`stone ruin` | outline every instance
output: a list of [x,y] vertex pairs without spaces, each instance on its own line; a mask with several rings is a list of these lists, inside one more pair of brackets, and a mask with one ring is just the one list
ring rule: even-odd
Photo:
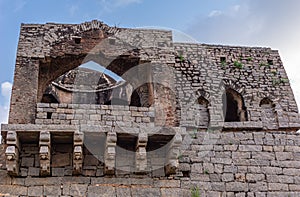
[[298,110],[289,81],[278,52],[269,48],[224,46],[193,43],[173,43],[171,31],[152,29],[136,29],[111,27],[97,20],[80,24],[22,24],[18,46],[9,118],[9,123],[1,126],[2,143],[0,155],[0,195],[33,196],[97,196],[101,193],[106,196],[188,196],[200,194],[206,196],[300,196],[300,138],[296,133],[300,126]]

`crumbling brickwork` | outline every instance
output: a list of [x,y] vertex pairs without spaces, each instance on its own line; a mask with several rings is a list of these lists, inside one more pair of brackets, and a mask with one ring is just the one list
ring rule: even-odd
[[[171,31],[109,27],[100,21],[93,21],[80,24],[21,24],[9,118],[9,124],[2,125],[1,130],[3,141],[0,151],[0,195],[39,196],[96,196],[100,194],[104,196],[189,196],[197,192],[202,196],[300,196],[299,136],[296,132],[300,127],[298,110],[289,81],[278,52],[269,48],[221,46],[192,43],[173,43]],[[106,73],[107,69],[115,74],[110,75]]]

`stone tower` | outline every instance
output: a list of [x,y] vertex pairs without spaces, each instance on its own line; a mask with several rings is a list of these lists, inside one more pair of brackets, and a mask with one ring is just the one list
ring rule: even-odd
[[172,39],[172,32],[163,30],[135,29],[110,27],[100,21],[93,21],[80,24],[22,24],[18,47],[10,109],[9,124],[2,125],[2,146],[0,172],[0,195],[4,194],[28,196],[54,195],[73,196],[160,196],[187,196],[201,194],[201,196],[245,196],[300,195],[300,147],[300,137],[295,133],[300,127],[298,109],[285,71],[278,52],[269,48],[239,47],[190,43],[175,43]]

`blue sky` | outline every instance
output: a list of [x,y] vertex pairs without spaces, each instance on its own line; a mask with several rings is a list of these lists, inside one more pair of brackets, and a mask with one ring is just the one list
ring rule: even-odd
[[44,23],[48,22],[67,23],[79,23],[96,19],[103,21],[110,26],[129,27],[138,27],[153,26],[171,28],[186,33],[201,43],[214,43],[232,45],[267,46],[279,50],[293,87],[294,92],[297,96],[298,106],[300,103],[300,93],[299,89],[300,85],[300,36],[300,26],[298,22],[300,18],[300,0],[189,0],[185,1],[171,0],[91,0],[87,1],[79,0],[42,0],[0,0],[0,55],[1,53],[0,66],[1,70],[0,75],[1,92],[0,99],[0,122],[5,122],[7,118],[7,114],[11,84],[13,81],[13,75],[17,45],[20,27],[20,23]]

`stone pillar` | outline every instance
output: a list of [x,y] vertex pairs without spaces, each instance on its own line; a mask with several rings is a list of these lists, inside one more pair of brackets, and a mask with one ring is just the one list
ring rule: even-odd
[[178,157],[180,153],[180,147],[182,143],[182,136],[178,133],[176,133],[169,145],[167,152],[166,159],[165,173],[168,175],[173,174],[175,174],[178,167],[179,166]]
[[51,136],[49,131],[41,131],[40,134],[40,139],[39,144],[40,148],[39,152],[40,160],[40,175],[42,176],[46,176],[50,175],[50,170],[51,152]]
[[105,147],[104,162],[105,167],[104,168],[104,173],[110,175],[116,174],[115,173],[116,148],[117,136],[116,132],[112,131],[107,133],[106,143]]
[[37,95],[38,90],[39,68],[39,59],[34,59],[22,57],[17,57],[15,69],[14,80],[12,91],[12,94],[10,106],[9,120],[9,124],[25,124],[34,123],[36,111]]
[[135,160],[136,164],[136,172],[139,173],[146,173],[147,165],[147,157],[146,148],[148,140],[148,137],[146,133],[139,133],[138,138],[136,149],[136,156]]
[[73,161],[73,174],[76,175],[80,174],[82,173],[83,157],[83,145],[84,135],[83,133],[79,131],[75,131],[74,134],[74,144]]
[[19,174],[19,154],[20,146],[17,134],[15,131],[8,131],[6,139],[7,147],[5,152],[6,160],[6,166],[8,174],[14,176],[18,176]]

